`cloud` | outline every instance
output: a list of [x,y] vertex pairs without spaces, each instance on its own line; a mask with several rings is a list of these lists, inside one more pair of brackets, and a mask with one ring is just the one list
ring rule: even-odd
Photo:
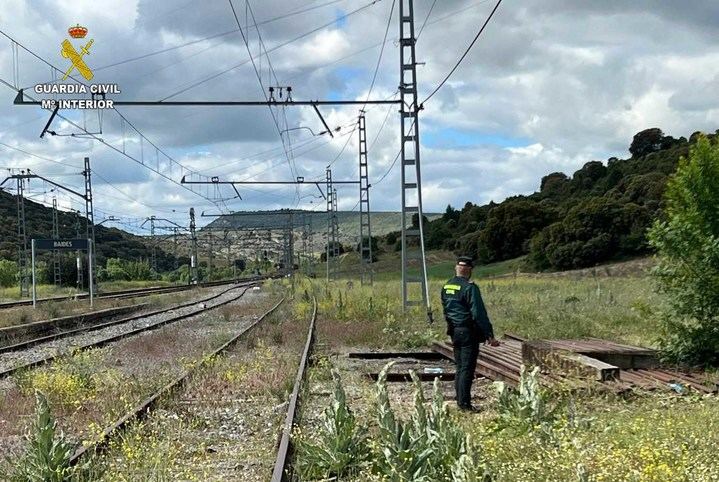
[[[427,211],[442,211],[447,204],[482,203],[536,190],[542,176],[557,170],[571,174],[589,160],[626,156],[632,135],[654,125],[677,137],[698,130],[713,131],[719,127],[719,106],[715,96],[719,81],[712,67],[719,61],[717,3],[707,0],[692,2],[691,9],[679,2],[625,1],[584,2],[549,0],[503,4],[479,42],[444,88],[426,104],[421,116],[424,204]],[[228,2],[165,0],[53,2],[46,0],[7,0],[1,29],[61,69],[67,65],[58,48],[69,26],[80,23],[88,27],[94,43],[86,62],[96,70],[96,81],[119,83],[123,99],[192,99],[263,100],[269,85],[292,85],[294,99],[366,98],[392,3],[383,0],[325,28],[318,28],[364,5],[346,0],[324,7],[298,0],[250,1],[258,29],[244,1],[232,0],[255,61],[254,68]],[[333,140],[326,134],[314,137],[325,128],[312,108],[133,108],[118,110],[167,154],[191,168],[224,178],[289,180],[297,175],[322,182],[329,162],[336,180],[357,177],[357,105],[320,108],[330,128],[343,127]],[[89,154],[96,171],[97,208],[139,218],[160,212],[186,225],[189,207],[216,212],[212,204],[94,140],[70,136],[38,138],[49,113],[30,107],[12,106],[13,91],[0,86],[7,102],[0,104],[0,142],[76,166]],[[437,3],[417,43],[420,101],[446,76],[493,6],[493,1],[445,0]],[[390,171],[400,146],[397,106],[367,106],[372,209],[397,210],[400,204],[398,161]],[[243,186],[242,199],[227,202],[230,209],[266,209],[294,207],[325,209],[313,183],[298,188]],[[116,113],[107,112],[103,118],[101,138],[148,165],[167,164],[161,153],[135,135]],[[371,97],[390,98],[397,88],[400,68],[396,8]],[[3,167],[27,167],[72,180],[73,168],[43,160],[0,146]],[[52,80],[49,67],[21,50],[19,86]],[[8,41],[0,51],[0,78],[13,83],[13,58]],[[339,195],[341,209],[352,209],[357,202],[357,186],[342,186]],[[67,112],[69,119],[92,130],[100,127],[91,115]],[[423,24],[430,1],[415,0],[417,25]],[[52,128],[63,134],[78,133],[70,124],[55,121]],[[259,53],[269,49],[272,66]],[[192,45],[172,50],[172,46],[195,41]],[[178,169],[170,175],[178,182],[182,174]],[[158,56],[145,54],[169,48]]]

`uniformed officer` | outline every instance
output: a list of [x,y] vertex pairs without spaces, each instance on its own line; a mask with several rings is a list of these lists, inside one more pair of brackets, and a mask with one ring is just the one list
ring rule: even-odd
[[470,280],[472,274],[473,264],[472,258],[463,256],[458,258],[455,268],[455,276],[448,281],[442,288],[441,296],[445,318],[447,322],[447,334],[452,338],[456,368],[455,386],[457,403],[461,410],[475,411],[471,404],[471,389],[479,351],[479,344],[483,342],[492,346],[498,346],[499,342],[494,339],[493,327],[488,317],[478,286]]

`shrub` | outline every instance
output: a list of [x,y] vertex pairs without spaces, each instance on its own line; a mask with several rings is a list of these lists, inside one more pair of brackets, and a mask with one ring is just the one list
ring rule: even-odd
[[666,219],[656,221],[649,232],[650,243],[657,250],[659,263],[653,271],[659,291],[667,295],[668,308],[662,317],[663,332],[660,341],[665,357],[674,361],[718,365],[719,361],[719,209],[719,146],[711,144],[706,137],[701,136],[691,151],[688,159],[682,158],[676,172],[669,180],[665,194],[666,210]]
[[0,287],[6,287],[13,286],[17,282],[17,278],[18,272],[17,263],[9,260],[0,259]]
[[537,427],[547,429],[557,419],[558,405],[550,406],[549,401],[549,394],[540,388],[539,379],[539,368],[535,367],[531,372],[527,372],[526,367],[522,365],[520,371],[520,378],[518,390],[509,389],[504,382],[495,382],[498,394],[498,411],[500,415],[499,427],[504,428],[511,427],[523,432],[529,431]]
[[394,363],[390,363],[381,371],[376,385],[377,401],[377,421],[379,428],[375,457],[375,471],[384,479],[398,482],[411,481],[457,480],[462,481],[484,480],[488,475],[477,476],[484,472],[477,468],[475,455],[469,438],[455,421],[451,418],[445,405],[437,378],[433,388],[433,399],[429,412],[425,406],[425,401],[420,380],[414,372],[410,371],[414,386],[414,411],[409,421],[400,421],[390,406],[386,385],[387,372]]
[[339,374],[333,369],[332,374],[334,385],[334,398],[329,406],[325,410],[318,432],[315,437],[309,438],[297,437],[299,455],[298,460],[298,469],[303,479],[329,479],[336,478],[341,479],[358,473],[367,460],[369,452],[367,444],[367,431],[365,427],[358,424],[354,416],[347,405],[345,392]]
[[47,400],[42,393],[36,391],[36,417],[26,436],[28,447],[26,452],[16,465],[16,472],[13,478],[18,481],[55,482],[62,482],[74,480],[80,469],[70,466],[70,459],[74,451],[74,445],[67,441],[63,432],[57,433],[57,425],[51,414]]

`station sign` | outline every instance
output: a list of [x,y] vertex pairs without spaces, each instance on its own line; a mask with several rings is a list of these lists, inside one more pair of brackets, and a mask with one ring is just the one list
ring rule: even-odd
[[34,239],[35,248],[38,250],[88,250],[88,239]]

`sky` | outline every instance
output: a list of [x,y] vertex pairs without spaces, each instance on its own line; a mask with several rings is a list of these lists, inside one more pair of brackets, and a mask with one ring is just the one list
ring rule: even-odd
[[[420,120],[424,212],[442,212],[448,204],[461,208],[467,201],[479,204],[537,191],[542,176],[559,170],[570,175],[588,161],[627,156],[633,134],[654,126],[675,137],[719,129],[719,43],[719,2],[709,0],[671,1],[505,0],[471,52],[446,84],[425,104]],[[64,71],[70,64],[59,52],[69,26],[80,24],[88,29],[86,40],[71,40],[78,50],[90,38],[94,42],[84,59],[94,73],[93,83],[116,83],[122,91],[115,100],[264,100],[270,85],[291,87],[294,100],[393,99],[399,82],[399,0],[245,0],[233,0],[237,21],[228,0],[2,0],[0,30],[16,42],[0,36],[0,80],[25,89],[57,78],[48,63]],[[2,83],[0,93],[0,168],[25,168],[67,186],[82,189],[82,158],[91,158],[97,223],[113,215],[124,220],[117,227],[136,228],[151,214],[187,225],[189,207],[206,214],[242,210],[293,208],[325,210],[325,202],[315,186],[240,186],[240,200],[229,187],[200,187],[179,184],[183,173],[194,172],[188,179],[287,181],[297,177],[324,182],[326,165],[331,164],[335,181],[358,179],[358,106],[322,106],[322,114],[332,129],[340,128],[331,139],[311,107],[120,107],[102,112],[101,123],[97,111],[60,111],[68,120],[57,118],[50,129],[60,135],[39,137],[50,113],[38,107],[12,105],[16,92]],[[419,97],[424,100],[453,67],[495,5],[495,0],[415,0]],[[393,163],[399,150],[400,121],[396,105],[366,106],[372,210],[400,210],[400,163]],[[50,204],[54,195],[63,209],[80,209],[82,202],[35,179],[28,188],[31,199]],[[359,198],[357,185],[338,186],[339,210],[355,209]]]

